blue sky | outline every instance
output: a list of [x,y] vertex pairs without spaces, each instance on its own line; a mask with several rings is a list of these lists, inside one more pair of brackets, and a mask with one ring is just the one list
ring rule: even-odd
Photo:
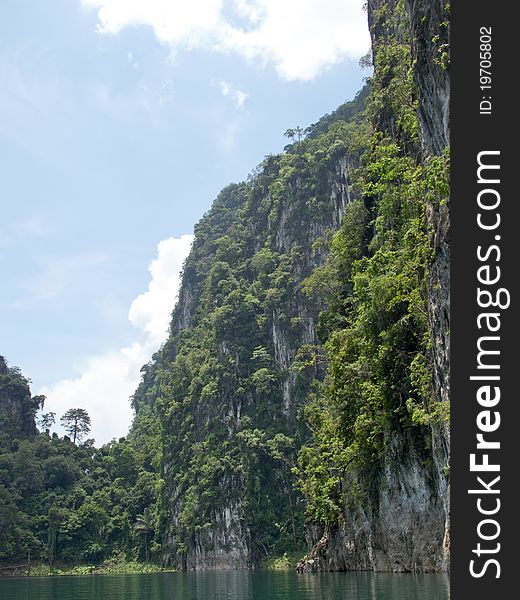
[[71,406],[84,406],[92,415],[94,437],[100,443],[125,434],[131,418],[128,399],[139,379],[139,368],[164,339],[179,280],[178,273],[189,247],[193,227],[225,184],[244,179],[266,154],[280,152],[287,141],[282,134],[288,127],[307,126],[355,95],[367,74],[358,65],[358,59],[369,50],[369,40],[362,0],[46,0],[4,0],[0,32],[0,266],[2,283],[0,301],[0,353],[32,379],[32,390],[48,395],[46,409],[61,414]]

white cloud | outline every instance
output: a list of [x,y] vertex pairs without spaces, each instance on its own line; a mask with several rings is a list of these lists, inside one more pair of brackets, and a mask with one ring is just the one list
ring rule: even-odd
[[203,42],[204,34],[212,34],[219,22],[222,6],[222,0],[192,0],[188,2],[176,0],[83,0],[83,5],[99,8],[98,15],[99,19],[98,32],[115,34],[127,26],[146,25],[153,27],[156,36],[161,42],[173,45],[198,46]]
[[135,59],[132,52],[130,51],[129,50],[127,57],[128,62],[134,69],[138,71],[140,70],[140,66],[139,62]]
[[144,25],[152,28],[158,40],[169,47],[174,56],[181,49],[202,48],[236,53],[250,60],[273,64],[281,77],[288,80],[311,80],[325,69],[347,58],[357,59],[366,53],[370,45],[366,15],[363,10],[364,0],[228,0],[192,0],[188,3],[177,0],[82,0],[84,5],[98,9],[98,32],[108,34],[116,34],[126,27]]
[[248,97],[248,93],[244,92],[240,90],[237,90],[233,92],[233,99],[237,107],[242,108],[244,105],[245,101]]
[[238,52],[250,59],[260,59],[274,63],[279,74],[284,78],[290,80],[310,80],[328,67],[346,58],[359,58],[369,49],[369,39],[366,15],[362,9],[363,2],[358,0],[258,0],[246,3],[260,12],[258,24],[251,29],[231,28],[223,42],[224,47]]
[[126,435],[132,419],[132,413],[129,400],[140,380],[140,369],[166,339],[170,317],[180,285],[180,272],[184,261],[188,254],[193,239],[193,235],[183,235],[179,238],[169,238],[160,242],[157,247],[158,254],[149,267],[151,277],[147,291],[135,298],[130,307],[128,317],[134,326],[139,329],[139,339],[122,348],[91,357],[86,361],[77,377],[59,381],[37,392],[46,395],[45,412],[54,411],[60,417],[69,408],[81,407],[87,410],[92,419],[92,429],[90,436],[95,438],[98,445]]
[[238,89],[236,89],[229,83],[225,81],[211,81],[215,84],[220,88],[222,95],[226,97],[230,97],[237,108],[242,109],[249,95],[248,93]]
[[193,235],[184,235],[179,238],[170,238],[162,241],[157,245],[158,257],[150,263],[149,269],[151,278],[147,291],[135,298],[130,307],[129,318],[133,325],[143,330],[146,334],[148,343],[157,347],[164,340],[168,330],[173,303],[180,286],[180,269],[190,247]]

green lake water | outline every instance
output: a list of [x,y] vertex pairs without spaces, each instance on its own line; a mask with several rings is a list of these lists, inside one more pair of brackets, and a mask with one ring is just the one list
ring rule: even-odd
[[448,578],[442,575],[430,575],[355,573],[337,573],[313,575],[298,574],[288,571],[249,572],[245,571],[227,571],[207,572],[116,575],[65,576],[0,579],[0,600],[449,600]]

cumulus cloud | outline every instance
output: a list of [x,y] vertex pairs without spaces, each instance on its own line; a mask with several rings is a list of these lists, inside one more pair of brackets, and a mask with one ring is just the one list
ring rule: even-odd
[[128,315],[129,319],[139,332],[136,340],[129,345],[91,357],[86,361],[77,377],[61,380],[37,392],[46,395],[45,412],[54,411],[59,418],[67,409],[78,407],[85,408],[91,417],[92,423],[91,437],[95,438],[98,445],[127,434],[132,417],[129,399],[139,383],[141,366],[150,360],[152,355],[166,339],[171,313],[179,289],[182,264],[187,256],[193,239],[193,235],[183,235],[179,238],[169,238],[160,242],[157,247],[157,256],[149,266],[150,278],[148,290],[136,297],[131,304]]
[[149,269],[151,276],[147,291],[137,296],[131,304],[128,316],[133,325],[145,332],[148,345],[157,347],[165,338],[168,328],[173,305],[172,301],[176,296],[180,286],[180,270],[192,241],[192,235],[184,235],[179,238],[170,238],[162,241],[157,245],[158,257],[151,262]]
[[82,0],[83,4],[98,10],[98,32],[106,34],[116,34],[126,27],[144,25],[152,28],[158,40],[169,47],[174,55],[180,50],[199,48],[236,53],[252,61],[273,64],[281,77],[288,80],[311,80],[325,69],[347,58],[357,59],[366,53],[370,45],[366,16],[363,10],[364,0],[227,0],[192,0],[188,2],[177,0]]

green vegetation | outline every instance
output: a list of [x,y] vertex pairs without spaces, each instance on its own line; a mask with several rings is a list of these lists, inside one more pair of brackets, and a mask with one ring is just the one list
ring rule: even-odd
[[[17,369],[8,367],[4,359],[0,356],[0,413],[2,420],[0,447],[0,561],[12,564],[26,564],[29,553],[33,562],[47,564],[47,569],[55,564],[85,564],[99,565],[110,559],[122,563],[136,561],[158,560],[160,547],[157,541],[155,503],[161,488],[158,451],[151,430],[150,420],[143,413],[140,423],[129,436],[96,449],[90,439],[76,446],[70,438],[38,431],[35,424],[36,410],[43,408],[44,398],[31,396],[28,382]],[[82,411],[78,423],[87,423],[88,416]],[[71,433],[80,431],[71,419]],[[146,536],[142,529],[143,518],[147,524]]]
[[51,568],[48,564],[42,563],[31,564],[30,572],[27,566],[22,570],[22,574],[27,575],[32,577],[70,575],[130,574],[137,573],[148,573],[165,572],[164,568],[158,564],[132,561],[115,557],[116,558],[103,561],[102,563],[67,566],[60,563],[59,566],[55,565]]
[[[79,408],[67,410],[65,414],[61,417],[60,421],[71,437],[74,444],[90,432],[90,428],[91,422],[90,417],[85,409]],[[49,420],[49,415],[53,415],[53,413],[42,415],[42,421],[44,421],[44,425],[47,425]]]
[[375,70],[367,103],[368,124],[355,138],[363,158],[353,177],[353,184],[359,188],[359,199],[348,206],[340,229],[331,240],[326,264],[314,271],[304,284],[308,295],[324,299],[327,307],[320,315],[320,334],[328,361],[327,377],[318,385],[318,392],[305,409],[313,440],[302,447],[295,472],[307,501],[307,518],[314,523],[337,524],[344,520],[348,505],[370,502],[377,488],[377,479],[383,465],[386,448],[394,435],[413,431],[419,453],[427,460],[431,434],[427,427],[449,419],[447,403],[434,402],[432,386],[431,346],[427,301],[428,267],[432,258],[431,233],[427,228],[426,211],[446,201],[449,193],[449,156],[447,152],[424,161],[419,153],[419,129],[409,40],[398,11],[391,18],[386,5],[374,17],[384,23],[385,31],[375,50]]
[[[377,479],[388,441],[394,433],[415,429],[418,449],[427,461],[430,424],[446,418],[447,408],[432,401],[431,346],[428,318],[426,281],[432,250],[425,215],[428,207],[440,204],[448,194],[448,154],[424,162],[419,154],[419,129],[409,41],[399,13],[379,15],[388,30],[375,54],[375,72],[369,86],[354,100],[306,130],[296,127],[285,132],[293,141],[282,155],[267,157],[246,183],[225,188],[197,228],[193,250],[185,265],[181,300],[174,315],[171,338],[146,371],[134,400],[136,407],[148,405],[160,416],[165,460],[163,523],[170,541],[166,553],[174,564],[183,564],[194,545],[210,548],[222,514],[229,509],[246,525],[243,536],[249,535],[253,560],[273,563],[303,547],[303,520],[328,524],[341,522],[346,504],[367,498]],[[334,203],[330,198],[341,177],[341,164],[346,171],[349,199],[338,231],[334,233]],[[317,321],[318,340],[303,333]],[[348,488],[343,484],[350,472],[354,477]]]
[[[310,302],[302,293],[302,282],[324,258],[322,247],[312,245],[328,234],[338,208],[329,201],[335,187],[337,163],[346,153],[353,124],[337,120],[321,135],[301,136],[301,131],[288,131],[295,140],[281,156],[269,156],[245,184],[227,186],[218,197],[210,211],[195,228],[195,243],[185,266],[179,305],[174,313],[171,338],[145,370],[142,384],[133,398],[139,421],[141,407],[148,406],[160,417],[165,469],[165,501],[162,521],[171,541],[170,554],[173,564],[181,564],[197,538],[202,545],[217,528],[220,517],[227,509],[244,525],[244,534],[250,541],[254,563],[304,549],[302,497],[292,484],[298,449],[309,434],[299,407],[305,403],[311,381],[324,369],[316,367],[310,373],[298,373],[290,369],[295,354],[318,315],[318,304]],[[190,317],[190,327],[180,325],[187,312]]]
[[142,381],[132,400],[136,415],[130,435],[97,449],[87,438],[90,422],[85,410],[73,409],[62,418],[72,439],[48,435],[56,415],[42,413],[39,433],[34,418],[45,398],[31,396],[26,378],[0,358],[0,561],[24,561],[30,548],[32,559],[50,565],[88,563],[94,571],[161,562],[186,568],[194,552],[233,551],[239,538],[249,550],[249,563],[288,569],[305,549],[304,522],[331,526],[344,522],[349,506],[372,500],[390,441],[405,432],[426,465],[431,459],[432,429],[448,421],[448,407],[435,400],[432,387],[432,344],[428,308],[428,272],[433,253],[427,214],[444,203],[448,195],[449,153],[426,159],[421,153],[409,34],[400,0],[391,11],[386,3],[373,17],[379,40],[374,50],[374,76],[357,97],[307,129],[289,128],[285,135],[292,141],[281,155],[267,156],[246,182],[227,186],[195,228],[195,242],[184,267],[179,303],[174,310],[170,338],[142,372]]
[[301,552],[294,552],[289,554],[285,552],[282,556],[272,557],[266,560],[263,565],[264,568],[270,570],[293,570],[296,568],[297,564],[301,557]]

